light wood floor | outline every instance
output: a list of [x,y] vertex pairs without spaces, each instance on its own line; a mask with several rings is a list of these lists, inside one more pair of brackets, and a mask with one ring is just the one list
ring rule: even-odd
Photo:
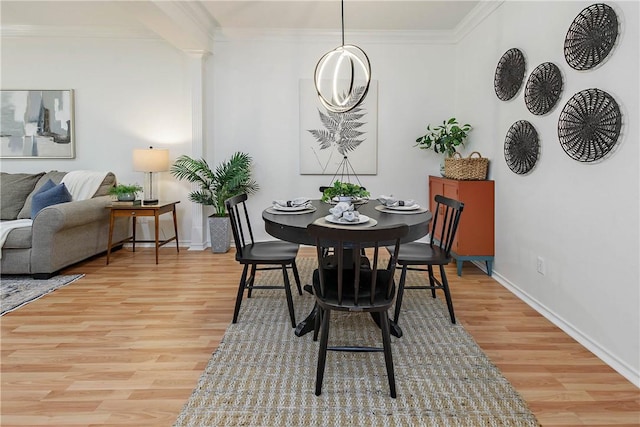
[[[170,426],[175,420],[230,321],[240,271],[231,253],[219,255],[206,251],[175,250],[168,247],[161,249],[160,265],[155,265],[153,249],[121,250],[114,253],[111,264],[106,266],[104,256],[73,266],[62,273],[85,273],[85,277],[1,318],[1,426],[124,426]],[[449,270],[457,318],[525,399],[543,426],[640,426],[640,391],[573,340],[472,265],[466,262],[462,278],[457,278],[453,267]],[[306,247],[300,254],[310,256],[314,253]]]

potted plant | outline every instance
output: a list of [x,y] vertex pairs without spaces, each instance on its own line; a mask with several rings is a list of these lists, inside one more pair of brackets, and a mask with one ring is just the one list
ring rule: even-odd
[[258,185],[251,177],[251,158],[247,153],[235,152],[230,159],[222,162],[212,171],[205,159],[194,159],[186,155],[180,156],[173,164],[170,169],[171,174],[180,180],[184,180],[198,185],[199,189],[189,193],[189,200],[206,206],[213,206],[216,210],[209,218],[209,224],[212,253],[223,253],[229,251],[231,238],[231,228],[224,202],[229,198],[242,193],[252,194],[259,189]]
[[327,188],[323,192],[322,201],[327,202],[331,200],[335,197],[341,198],[343,197],[350,201],[356,198],[362,198],[367,197],[371,194],[367,190],[360,186],[359,185],[347,182],[335,181],[333,185]]
[[422,149],[432,149],[437,153],[443,153],[448,157],[452,157],[456,151],[456,147],[460,145],[464,146],[464,142],[472,128],[469,124],[459,125],[456,118],[452,118],[447,121],[443,121],[442,125],[432,127],[432,125],[427,125],[427,132],[422,136],[416,139],[416,146]]
[[135,201],[137,193],[143,190],[141,186],[137,184],[125,185],[127,184],[118,184],[110,189],[109,192],[110,195],[115,195],[118,201]]

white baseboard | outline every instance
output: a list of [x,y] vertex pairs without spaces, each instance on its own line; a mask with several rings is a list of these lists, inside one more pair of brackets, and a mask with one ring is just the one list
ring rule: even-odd
[[[607,350],[569,323],[542,304],[530,295],[523,291],[516,285],[498,273],[494,269],[491,277],[540,314],[574,339],[637,387],[640,388],[640,372],[636,371],[625,362],[613,355]],[[485,272],[484,263],[476,262],[472,262]]]

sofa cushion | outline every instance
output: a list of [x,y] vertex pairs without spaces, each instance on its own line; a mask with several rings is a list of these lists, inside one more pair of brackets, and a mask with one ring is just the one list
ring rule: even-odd
[[39,211],[48,206],[72,201],[72,197],[67,189],[65,184],[63,183],[56,185],[50,180],[44,184],[32,198],[31,218],[35,218],[35,217]]
[[2,249],[28,249],[32,247],[32,227],[22,227],[11,230],[7,236],[4,244]]
[[46,173],[41,177],[37,183],[32,191],[27,198],[23,207],[18,214],[17,219],[27,219],[31,218],[31,208],[33,195],[46,183],[50,180],[55,184],[59,184],[67,172],[62,172],[55,170]]
[[17,219],[19,213],[24,205],[27,198],[34,188],[38,181],[45,173],[34,174],[18,173],[19,174],[0,173],[0,220],[13,220]]

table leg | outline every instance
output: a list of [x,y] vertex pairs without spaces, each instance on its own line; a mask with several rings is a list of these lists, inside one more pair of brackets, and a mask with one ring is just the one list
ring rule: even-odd
[[155,263],[158,264],[158,260],[159,240],[159,215],[157,210],[155,210],[155,226],[154,224],[155,232]]
[[135,252],[136,234],[137,223],[137,219],[134,215],[133,217],[132,224],[132,251]]
[[175,204],[173,207],[173,216],[174,230],[176,242],[176,247],[178,253],[179,251],[178,232],[177,221]]
[[110,213],[110,221],[109,232],[108,243],[107,254],[106,265],[108,265],[109,264],[111,248],[112,246],[112,242],[114,223],[114,214],[112,210]]

